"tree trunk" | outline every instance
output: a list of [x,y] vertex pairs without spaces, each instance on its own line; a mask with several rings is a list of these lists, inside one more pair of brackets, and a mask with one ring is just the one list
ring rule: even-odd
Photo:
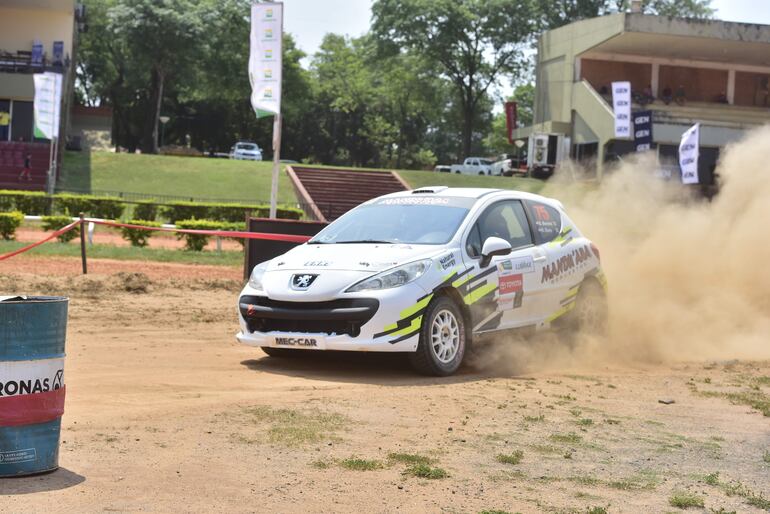
[[164,87],[164,72],[157,66],[153,68],[152,77],[152,85],[150,101],[151,110],[145,124],[145,132],[143,140],[142,149],[143,153],[147,153],[158,154],[158,126]]
[[461,160],[471,156],[472,146],[473,127],[474,109],[471,102],[463,101],[463,129],[462,134],[463,154]]

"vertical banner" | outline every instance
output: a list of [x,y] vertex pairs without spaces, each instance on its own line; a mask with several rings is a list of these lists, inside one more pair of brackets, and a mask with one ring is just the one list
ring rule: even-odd
[[635,152],[641,152],[650,150],[653,139],[652,128],[652,111],[638,111],[633,114],[634,140]]
[[512,137],[512,133],[517,127],[517,102],[510,101],[505,103],[506,124],[508,141],[510,144],[514,144]]
[[62,75],[58,73],[48,72],[38,74],[34,74],[33,77],[35,93],[33,106],[34,116],[34,136],[37,138],[53,139],[58,138],[61,112],[62,84]]
[[282,27],[283,3],[254,3],[251,8],[250,58],[248,71],[252,89],[251,102],[257,117],[262,117],[280,114],[281,100],[282,60]]
[[32,47],[31,56],[31,62],[30,60],[32,66],[43,66],[44,49],[43,44],[40,40],[34,40]]
[[615,118],[615,137],[622,138],[628,138],[631,134],[630,124],[631,120],[631,89],[630,82],[613,82],[612,85],[613,110]]
[[59,66],[63,65],[64,61],[64,41],[53,41],[53,53],[52,51],[53,58],[53,64]]
[[696,184],[699,182],[698,171],[699,149],[699,124],[695,124],[682,135],[681,141],[679,147],[679,161],[681,172],[681,179],[684,184]]

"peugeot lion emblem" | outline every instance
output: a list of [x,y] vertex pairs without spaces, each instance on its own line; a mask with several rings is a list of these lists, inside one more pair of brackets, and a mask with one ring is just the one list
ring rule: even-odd
[[297,274],[292,276],[291,283],[292,288],[296,290],[306,290],[314,282],[318,275],[316,274]]

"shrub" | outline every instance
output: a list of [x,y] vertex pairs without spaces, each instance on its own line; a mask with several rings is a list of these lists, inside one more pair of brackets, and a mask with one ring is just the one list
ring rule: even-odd
[[[69,216],[62,216],[43,216],[42,219],[44,231],[54,231],[60,229],[69,224],[74,220]],[[57,238],[61,243],[66,243],[78,237],[80,228],[79,226],[75,226],[74,228],[58,236]]]
[[91,200],[93,205],[90,214],[94,217],[98,218],[115,220],[122,217],[125,207],[125,203],[116,198],[106,197],[95,197]]
[[[216,203],[175,202],[161,207],[160,211],[162,216],[168,219],[170,223],[175,223],[179,220],[198,219],[206,219],[225,222],[240,222],[244,220],[246,211],[251,211],[253,217],[269,217],[269,205],[246,205],[227,203],[220,204]],[[277,208],[277,217],[283,219],[302,219],[303,211],[299,209],[288,207]]]
[[54,200],[55,210],[61,214],[65,214],[75,217],[82,213],[98,218],[107,219],[119,219],[122,215],[125,208],[125,203],[118,198],[112,197],[103,197],[87,195],[78,195],[67,193],[62,193],[54,196]]
[[45,193],[37,191],[0,190],[0,206],[6,210],[16,210],[29,215],[44,215],[49,213],[50,209],[50,199]]
[[14,211],[12,212],[4,212],[0,213],[0,236],[5,240],[10,240],[14,239],[16,230],[21,224],[25,216],[20,211]]
[[156,219],[158,212],[158,205],[150,201],[141,201],[136,204],[133,215],[133,219],[138,220],[154,221]]
[[208,208],[207,204],[188,202],[176,202],[162,206],[160,210],[162,216],[169,220],[169,223],[175,224],[180,220],[189,220],[194,219],[203,220],[208,219]]
[[[147,246],[149,238],[153,235],[154,231],[139,229],[140,228],[121,227],[122,236],[125,240],[130,241],[131,245],[135,247],[143,247]],[[158,222],[139,220],[129,220],[128,224],[139,225],[149,227],[159,227],[162,225]]]
[[[200,220],[192,219],[190,220],[181,220],[176,223],[176,227],[181,229],[204,230],[231,231],[244,231],[244,224],[229,223],[206,220]],[[193,251],[202,251],[208,242],[209,236],[198,234],[178,234],[176,238],[186,240],[186,249]],[[230,238],[236,240],[243,244],[243,240],[239,238]]]
[[54,201],[55,211],[63,215],[68,215],[71,217],[79,216],[80,213],[91,214],[95,204],[92,197],[87,195],[78,195],[66,193],[54,195]]

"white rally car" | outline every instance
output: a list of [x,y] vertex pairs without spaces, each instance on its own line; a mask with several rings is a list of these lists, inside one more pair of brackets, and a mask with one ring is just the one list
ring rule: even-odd
[[240,342],[261,348],[271,356],[285,356],[300,351],[337,350],[393,352],[409,352],[413,367],[425,374],[449,375],[458,369],[473,338],[480,334],[513,329],[540,329],[555,325],[572,330],[601,330],[606,318],[606,281],[600,266],[599,251],[570,220],[559,201],[528,193],[490,189],[430,187],[378,197],[359,206],[329,225],[308,242],[255,267],[239,298]]

